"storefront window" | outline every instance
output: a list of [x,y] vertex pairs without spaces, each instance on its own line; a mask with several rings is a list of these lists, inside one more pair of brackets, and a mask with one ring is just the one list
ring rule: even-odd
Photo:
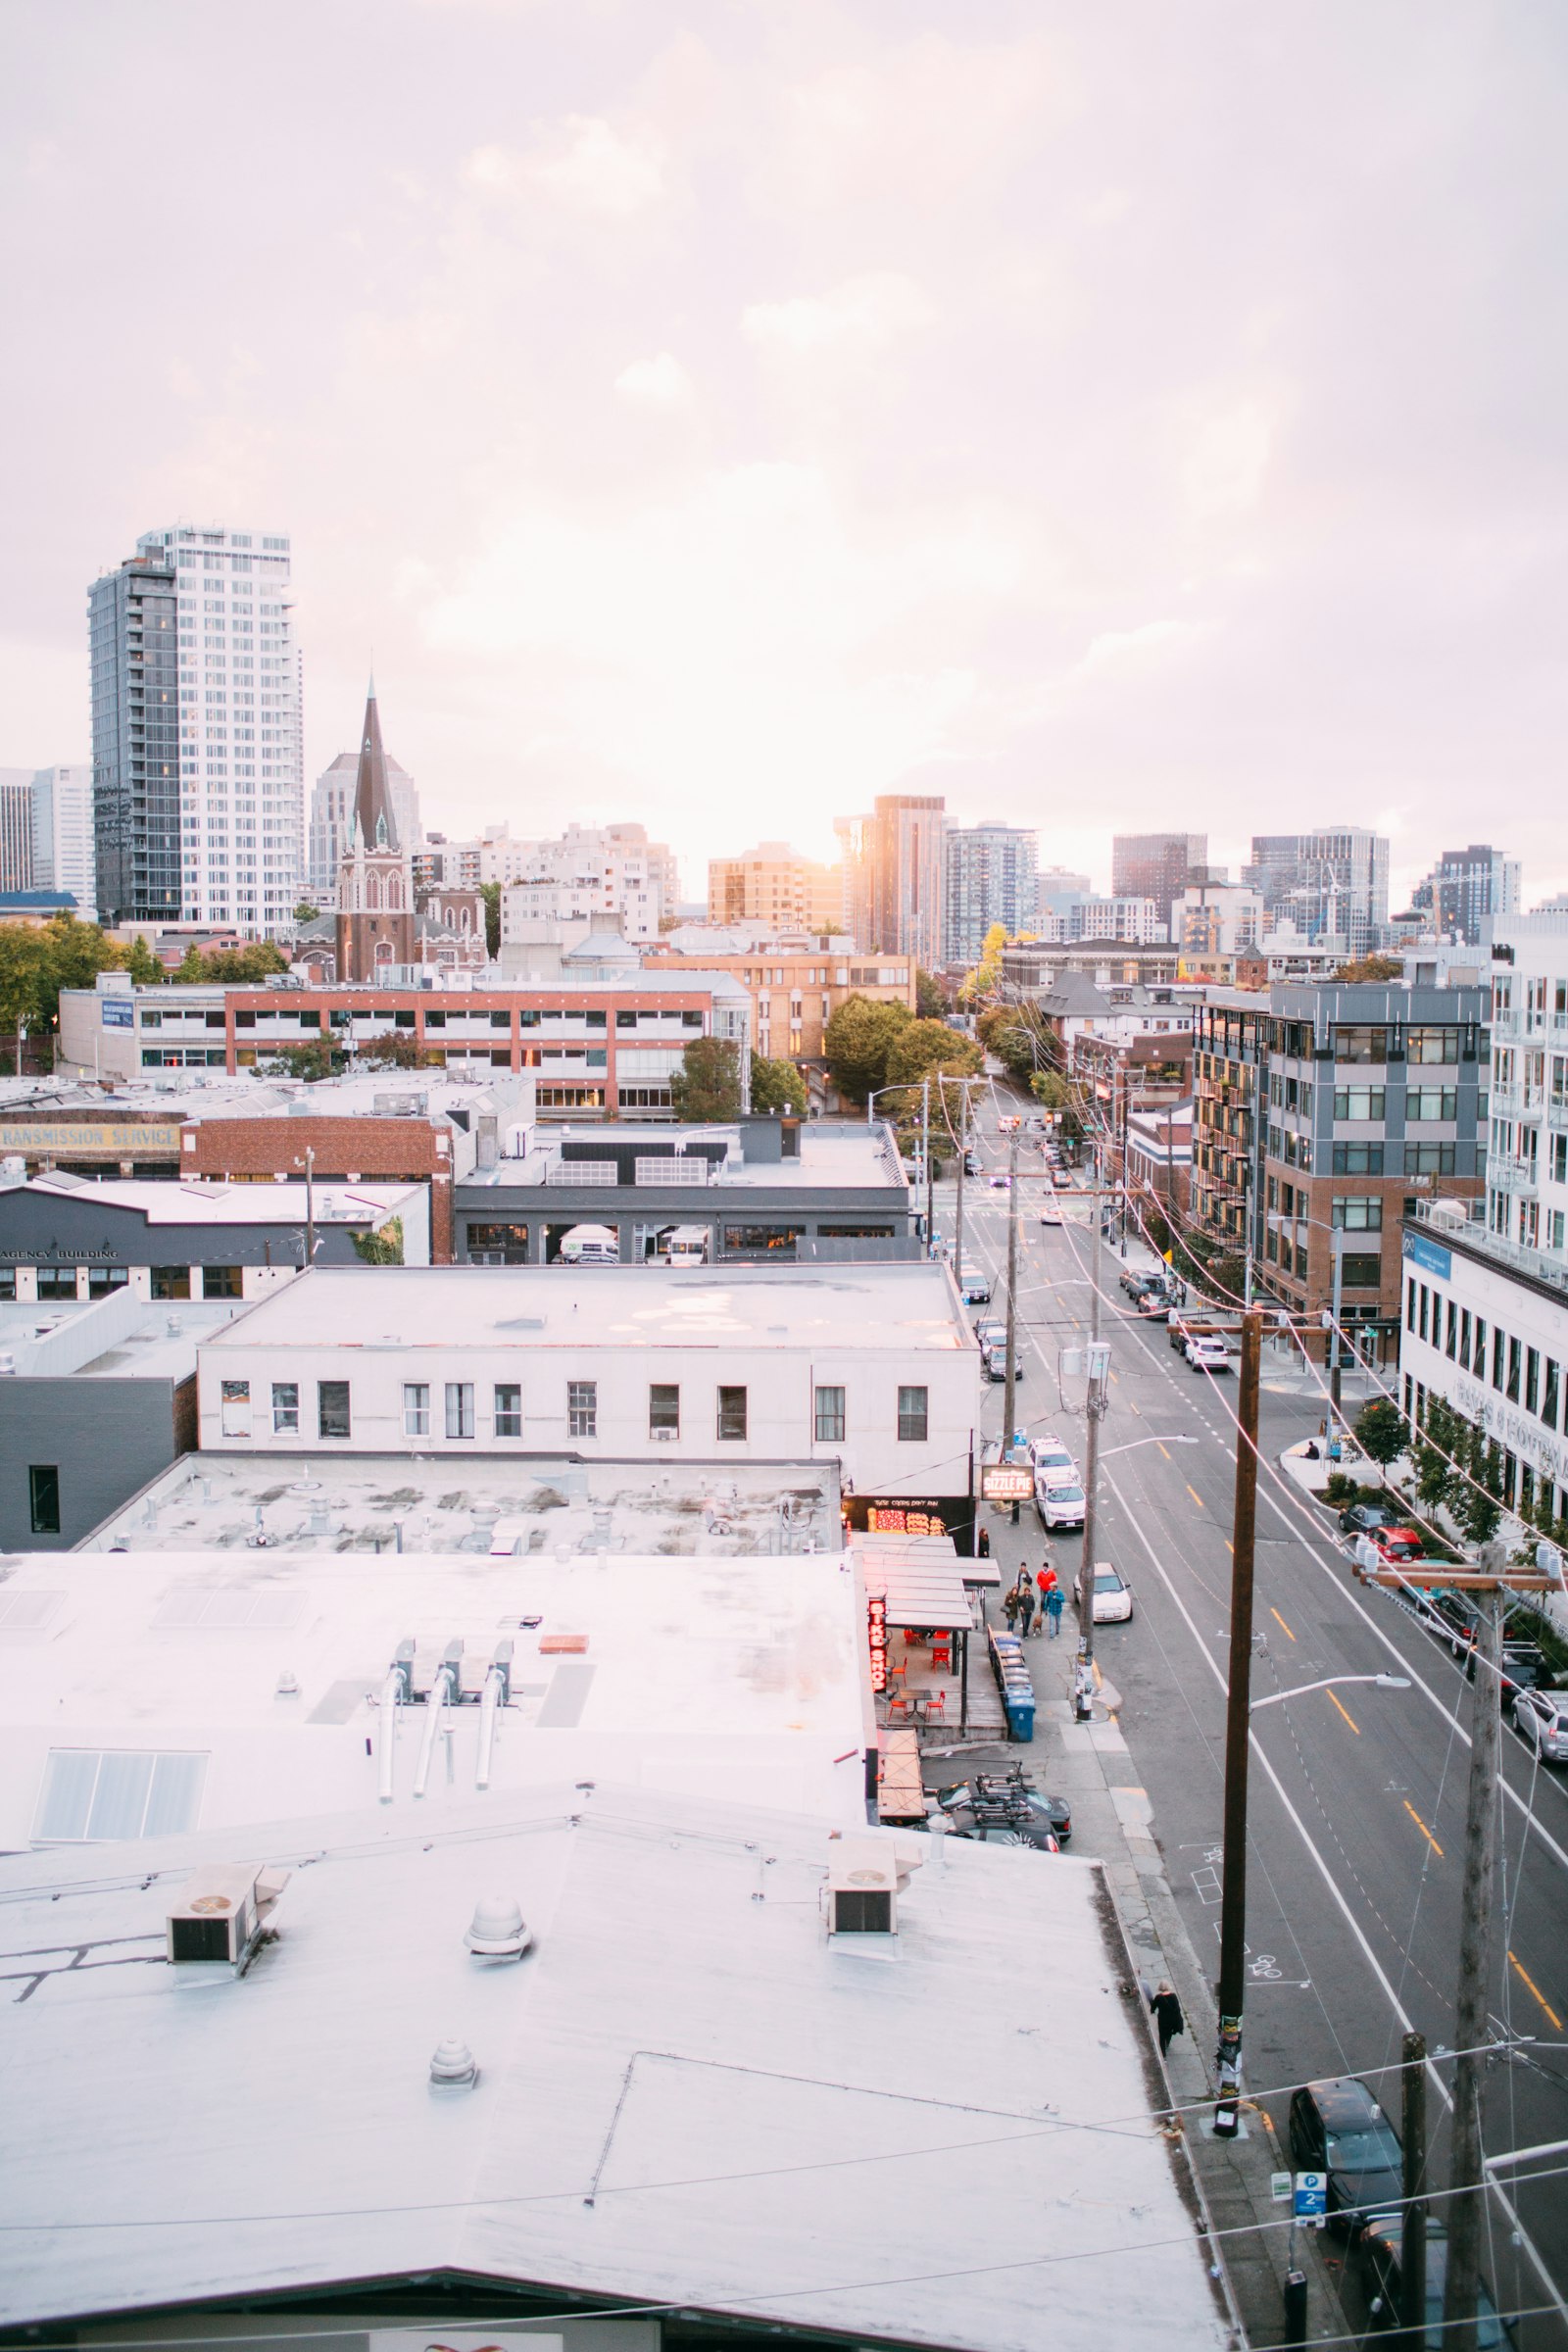
[[152,1294],[155,1298],[188,1298],[190,1295],[190,1266],[152,1266],[147,1269],[152,1277]]
[[351,1435],[350,1384],[345,1381],[322,1381],[318,1384],[318,1436],[323,1440],[347,1440]]
[[797,1245],[805,1230],[802,1225],[726,1225],[723,1230],[723,1246],[726,1254],[769,1254],[794,1258]]

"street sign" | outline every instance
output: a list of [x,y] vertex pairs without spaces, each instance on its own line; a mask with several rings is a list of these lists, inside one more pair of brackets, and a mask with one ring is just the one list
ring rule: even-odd
[[1321,2172],[1299,2172],[1295,2175],[1293,2216],[1297,2222],[1308,2222],[1319,2229],[1325,2225],[1327,2208],[1327,2175]]
[[987,1501],[1007,1503],[1027,1501],[1034,1493],[1033,1475],[1030,1466],[1010,1464],[987,1464],[981,1468],[981,1495]]
[[1274,2203],[1290,2203],[1293,2197],[1293,2176],[1288,2172],[1273,2172],[1270,2177],[1271,2180],[1271,2198]]

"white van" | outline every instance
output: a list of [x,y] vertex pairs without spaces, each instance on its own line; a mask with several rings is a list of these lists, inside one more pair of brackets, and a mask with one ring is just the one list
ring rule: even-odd
[[573,1227],[564,1236],[560,1246],[559,1261],[567,1264],[619,1264],[618,1237],[614,1229],[595,1224],[581,1224]]
[[708,1262],[711,1231],[707,1226],[690,1225],[674,1229],[668,1237],[666,1252],[668,1264],[672,1267],[701,1265]]

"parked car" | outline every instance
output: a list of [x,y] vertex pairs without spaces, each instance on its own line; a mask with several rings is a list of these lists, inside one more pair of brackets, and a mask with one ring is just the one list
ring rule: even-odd
[[965,1304],[988,1303],[992,1297],[992,1289],[989,1277],[982,1272],[975,1270],[964,1270],[957,1273],[957,1280],[961,1298]]
[[1119,1287],[1131,1298],[1135,1298],[1145,1291],[1163,1286],[1164,1274],[1162,1269],[1143,1267],[1124,1267],[1119,1276]]
[[1352,1536],[1371,1534],[1394,1523],[1394,1511],[1384,1506],[1357,1503],[1342,1510],[1339,1519],[1340,1532]]
[[1036,1510],[1042,1526],[1048,1530],[1080,1529],[1085,1523],[1086,1502],[1085,1490],[1076,1480],[1051,1480],[1038,1473],[1035,1484]]
[[1514,1694],[1512,1704],[1513,1726],[1542,1761],[1551,1763],[1568,1763],[1568,1693],[1522,1687]]
[[1425,1546],[1419,1531],[1405,1524],[1386,1524],[1370,1531],[1368,1538],[1386,1563],[1393,1565],[1401,1565],[1421,1559]]
[[1169,1319],[1168,1330],[1169,1345],[1174,1348],[1185,1349],[1188,1340],[1193,1336],[1189,1321],[1181,1315],[1173,1313]]
[[963,1170],[966,1177],[977,1177],[980,1172],[980,1162],[976,1153],[971,1150],[966,1150],[963,1154]]
[[1187,1361],[1193,1368],[1211,1373],[1229,1372],[1232,1368],[1232,1358],[1226,1340],[1219,1335],[1196,1334],[1187,1341],[1184,1351]]
[[[1465,1660],[1467,1679],[1474,1680],[1479,1622],[1474,1595],[1448,1589],[1424,1592],[1422,1612],[1429,1629],[1447,1643],[1455,1659]],[[1517,1609],[1508,1609],[1503,1620],[1500,1661],[1500,1696],[1502,1704],[1509,1705],[1518,1691],[1535,1690],[1547,1679],[1547,1659]]]
[[1050,1173],[1053,1186],[1059,1189],[1070,1188],[1072,1181],[1071,1172],[1056,1164],[1051,1168]]
[[[1360,2250],[1374,2326],[1382,2330],[1398,2327],[1401,2315],[1402,2222],[1398,2214],[1376,2215],[1361,2233]],[[1425,2324],[1421,2339],[1428,2352],[1441,2352],[1450,2337],[1444,2325],[1447,2248],[1446,2224],[1429,2216],[1426,2234]],[[1477,2282],[1475,2341],[1479,2352],[1503,2352],[1515,2341],[1511,2330],[1506,2328],[1484,2281]]]
[[1327,2174],[1327,2209],[1330,2220],[1354,2232],[1377,2215],[1396,2210],[1403,2195],[1401,2146],[1384,2112],[1364,2083],[1350,2076],[1309,2082],[1295,2093],[1291,2101],[1289,2131],[1291,2149],[1298,2168]]
[[1137,1313],[1141,1318],[1155,1322],[1166,1321],[1172,1312],[1175,1302],[1167,1291],[1151,1289],[1143,1292],[1137,1297],[1136,1305]]
[[[937,1788],[935,1801],[960,1835],[983,1834],[988,1827],[994,1835],[999,1828],[1027,1826],[1052,1838],[1059,1847],[1070,1842],[1073,1828],[1069,1801],[1057,1795],[1040,1793],[1020,1766],[1002,1774],[977,1773],[964,1782]],[[979,1830],[958,1827],[964,1817],[981,1825]]]
[[1009,1189],[1010,1181],[1009,1173],[1005,1170],[996,1170],[989,1176],[989,1185],[991,1189]]
[[1000,1346],[1005,1347],[1006,1327],[1004,1322],[993,1318],[981,1317],[974,1320],[971,1327],[981,1348]]
[[[1102,1561],[1095,1564],[1094,1574],[1093,1620],[1095,1624],[1129,1622],[1133,1615],[1133,1599],[1131,1588],[1111,1564]],[[1071,1588],[1074,1607],[1081,1607],[1079,1589],[1075,1579]]]
[[1048,1196],[1039,1212],[1039,1222],[1044,1227],[1060,1227],[1064,1222],[1061,1211]]
[[1059,1473],[1066,1479],[1076,1478],[1078,1474],[1077,1459],[1058,1438],[1047,1433],[1028,1442],[1030,1458],[1036,1473],[1050,1475]]
[[[982,1347],[982,1375],[991,1383],[1004,1383],[1006,1376],[1006,1353],[1004,1338],[1001,1345],[992,1347]],[[1015,1384],[1024,1378],[1024,1367],[1021,1353],[1015,1358],[1013,1370]]]

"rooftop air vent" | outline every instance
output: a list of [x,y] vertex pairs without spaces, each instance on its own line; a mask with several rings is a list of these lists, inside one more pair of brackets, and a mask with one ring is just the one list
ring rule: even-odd
[[448,2037],[438,2044],[431,2057],[429,2068],[429,2086],[432,2092],[443,2094],[470,2090],[476,2086],[478,2070],[470,2049],[460,2037]]
[[470,1955],[484,1964],[519,1959],[532,1945],[533,1936],[514,1898],[494,1892],[479,1899],[464,1940]]

